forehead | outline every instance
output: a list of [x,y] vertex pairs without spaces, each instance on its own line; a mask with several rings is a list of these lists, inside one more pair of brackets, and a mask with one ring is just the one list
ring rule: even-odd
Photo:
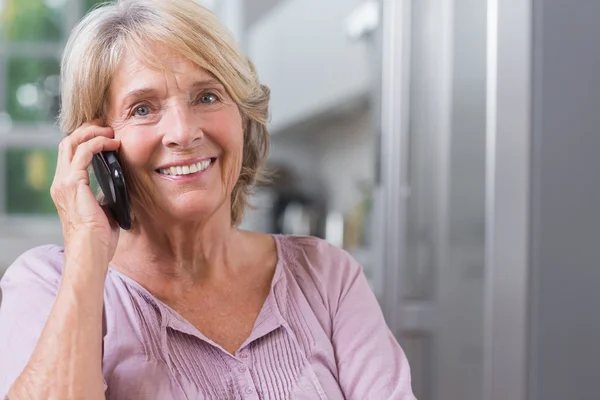
[[189,84],[204,80],[215,79],[210,73],[181,55],[166,52],[155,56],[155,59],[160,61],[160,64],[143,60],[139,57],[133,54],[128,53],[123,56],[116,68],[111,84],[111,94],[116,96],[141,88],[156,88],[163,87],[170,81],[175,83],[178,87],[182,88]]

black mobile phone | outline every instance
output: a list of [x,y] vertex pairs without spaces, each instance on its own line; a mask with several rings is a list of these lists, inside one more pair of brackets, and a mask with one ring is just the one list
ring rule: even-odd
[[118,160],[117,155],[115,151],[106,151],[94,154],[92,161],[93,170],[99,185],[104,195],[106,203],[113,216],[121,228],[128,231],[131,227],[130,207],[129,198],[123,172]]

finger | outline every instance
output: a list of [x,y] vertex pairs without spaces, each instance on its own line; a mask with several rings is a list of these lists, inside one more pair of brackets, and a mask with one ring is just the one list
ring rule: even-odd
[[114,131],[109,127],[105,127],[89,123],[85,123],[70,135],[63,139],[59,147],[59,154],[60,160],[63,164],[63,166],[70,164],[71,161],[79,145],[99,136],[113,138],[114,136]]
[[97,137],[114,137],[114,134],[111,128],[107,128],[88,124],[87,126],[82,125],[82,127],[70,136],[64,139],[59,148],[57,163],[56,174],[59,176],[69,170],[71,163],[79,145]]
[[99,136],[85,142],[78,146],[70,166],[70,170],[87,170],[92,160],[94,154],[104,151],[112,151],[117,150],[120,146],[120,140]]
[[90,126],[83,127],[78,130],[74,132],[65,139],[65,143],[64,150],[71,152],[71,157],[75,152],[79,145],[99,136],[105,137],[114,138],[114,132],[112,128],[95,125],[88,125]]
[[[72,178],[72,171],[70,167],[75,153],[79,145],[97,137],[115,137],[111,128],[100,126],[101,120],[94,120],[83,124],[70,135],[63,139],[59,146],[58,152],[57,163],[54,179],[51,188],[55,188],[54,192],[60,191],[60,189],[68,178]],[[113,149],[115,146],[108,146],[107,149]],[[88,177],[87,171],[83,171],[86,177]],[[87,164],[91,163],[91,155]]]

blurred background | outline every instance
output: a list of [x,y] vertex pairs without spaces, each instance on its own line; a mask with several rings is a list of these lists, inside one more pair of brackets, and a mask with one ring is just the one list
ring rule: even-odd
[[[270,132],[273,146],[268,164],[277,176],[271,184],[258,187],[243,227],[264,232],[319,236],[348,251],[361,263],[392,330],[407,353],[412,369],[414,391],[420,400],[452,400],[597,399],[597,364],[600,348],[598,222],[600,137],[597,133],[600,59],[597,47],[599,2],[546,0],[204,0],[205,4],[226,23],[257,67],[262,81],[272,89]],[[0,0],[0,274],[25,250],[41,243],[62,243],[61,231],[49,193],[61,134],[57,129],[59,57],[71,28],[97,0]]]

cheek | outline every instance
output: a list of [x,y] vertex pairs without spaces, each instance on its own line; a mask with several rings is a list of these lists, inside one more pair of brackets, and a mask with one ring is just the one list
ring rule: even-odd
[[153,129],[146,127],[133,127],[125,131],[116,132],[115,137],[121,140],[121,147],[119,153],[123,161],[132,169],[142,168],[148,164],[159,140]]
[[116,131],[114,136],[121,140],[121,147],[119,151],[119,156],[126,179],[128,190],[135,200],[143,199],[152,196],[151,190],[152,186],[149,182],[150,180],[147,169],[148,164],[159,141],[153,130],[146,127],[129,127],[129,129]]
[[237,109],[228,111],[227,115],[222,118],[220,126],[222,126],[222,130],[223,134],[221,135],[222,147],[225,148],[233,159],[241,163],[243,152],[244,136],[241,117]]
[[235,184],[235,182],[239,176],[243,161],[244,134],[241,125],[241,121],[237,122],[233,117],[232,120],[238,123],[228,125],[226,130],[224,128],[221,137],[221,146],[225,151],[226,155],[225,160],[227,171],[224,171],[227,176],[227,180],[229,184]]

